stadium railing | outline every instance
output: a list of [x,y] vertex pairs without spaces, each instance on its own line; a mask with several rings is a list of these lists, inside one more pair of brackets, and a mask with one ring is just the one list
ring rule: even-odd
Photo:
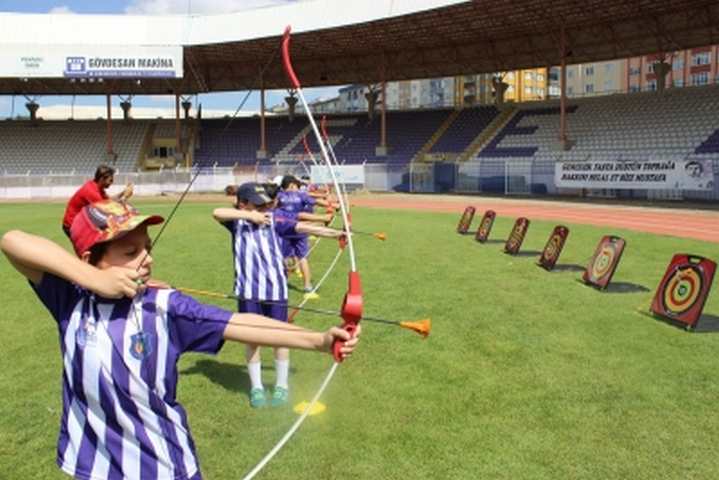
[[[654,190],[613,190],[609,189],[579,190],[558,189],[554,183],[555,164],[559,159],[591,161],[592,157],[574,158],[559,155],[555,158],[530,159],[484,159],[480,161],[397,164],[364,164],[363,183],[346,185],[349,191],[361,189],[380,192],[446,193],[482,193],[496,195],[531,195],[586,196],[662,200],[690,200],[719,202],[719,156],[713,159],[714,189],[710,191]],[[12,199],[25,200],[55,198],[68,198],[83,183],[92,177],[93,172],[75,172],[66,174],[38,175],[0,175],[0,199]],[[292,163],[234,167],[212,167],[203,169],[193,184],[191,191],[198,193],[222,192],[227,185],[253,181],[263,182],[278,175],[301,175],[307,172]],[[144,196],[176,194],[185,190],[194,172],[186,169],[167,169],[162,171],[133,173],[118,173],[115,178],[116,187],[132,181],[136,194]]]

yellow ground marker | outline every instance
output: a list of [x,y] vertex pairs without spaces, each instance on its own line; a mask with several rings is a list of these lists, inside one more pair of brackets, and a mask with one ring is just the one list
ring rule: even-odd
[[[311,416],[317,415],[322,413],[326,410],[326,406],[322,403],[318,401],[315,404],[312,409],[307,415]],[[303,414],[308,407],[310,403],[306,401],[302,401],[296,405],[293,409],[295,413],[299,415]]]
[[320,298],[319,294],[315,292],[309,292],[305,294],[303,298],[306,300],[316,300]]

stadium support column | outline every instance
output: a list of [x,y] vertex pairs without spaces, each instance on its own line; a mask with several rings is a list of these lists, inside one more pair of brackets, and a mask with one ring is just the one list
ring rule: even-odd
[[383,78],[381,90],[382,101],[381,108],[381,135],[380,144],[375,150],[375,156],[387,156],[388,152],[387,140],[386,123],[386,82]]
[[108,158],[114,163],[115,155],[114,157],[113,142],[112,123],[111,100],[111,95],[108,93],[106,96],[107,128],[106,127],[107,134],[106,144],[107,154]]
[[668,57],[666,53],[660,52],[654,62],[652,63],[653,67],[653,71],[656,77],[656,89],[659,94],[663,93],[665,89],[666,85],[667,75],[672,71],[672,66],[667,60]]
[[566,36],[564,28],[563,26],[561,30],[560,47],[561,60],[560,73],[560,123],[559,146],[559,150],[569,150],[571,147],[571,142],[567,137],[566,131],[567,129],[566,104],[566,86],[567,76],[566,69],[567,57],[569,53],[566,43]]
[[260,99],[260,149],[256,153],[256,160],[262,160],[267,158],[266,139],[265,109],[265,92],[264,83],[261,78]]
[[175,158],[178,163],[184,160],[184,152],[182,146],[181,135],[180,112],[180,95],[177,93],[175,93],[175,146],[176,144],[175,153]]
[[550,84],[550,78],[551,66],[548,66],[544,68],[544,76],[545,80],[543,84],[542,83],[542,87],[544,91],[543,100],[545,101],[549,100],[550,96],[549,94]]

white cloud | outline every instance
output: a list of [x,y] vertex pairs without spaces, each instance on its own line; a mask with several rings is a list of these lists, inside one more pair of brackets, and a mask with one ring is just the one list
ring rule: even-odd
[[228,13],[259,8],[268,7],[287,4],[296,1],[307,1],[305,0],[132,0],[130,4],[124,9],[127,14],[147,15],[166,14],[187,14],[188,12],[192,14],[213,14]]
[[71,10],[68,6],[64,5],[60,5],[62,6],[57,6],[52,8],[47,12],[50,14],[74,14],[75,12]]

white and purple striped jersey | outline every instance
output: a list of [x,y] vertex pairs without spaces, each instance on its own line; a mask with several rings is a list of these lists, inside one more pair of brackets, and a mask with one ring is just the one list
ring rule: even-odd
[[294,191],[282,191],[278,193],[278,209],[293,213],[308,212],[312,212],[317,201],[305,191],[296,190]]
[[247,300],[285,301],[288,297],[287,288],[287,280],[281,246],[282,237],[296,235],[295,227],[297,220],[273,210],[270,225],[259,226],[249,221],[241,220],[230,221],[222,223],[232,234],[232,243],[235,273],[235,282],[234,293],[240,298]]
[[232,313],[216,307],[202,304],[174,290],[150,289],[134,299],[109,300],[99,298],[67,281],[46,273],[35,291],[57,322],[63,363],[63,410],[57,450],[57,464],[62,470],[78,479],[181,479],[200,478],[199,466],[185,411],[176,400],[177,362],[181,354],[187,351],[217,353],[223,344],[223,332]]

